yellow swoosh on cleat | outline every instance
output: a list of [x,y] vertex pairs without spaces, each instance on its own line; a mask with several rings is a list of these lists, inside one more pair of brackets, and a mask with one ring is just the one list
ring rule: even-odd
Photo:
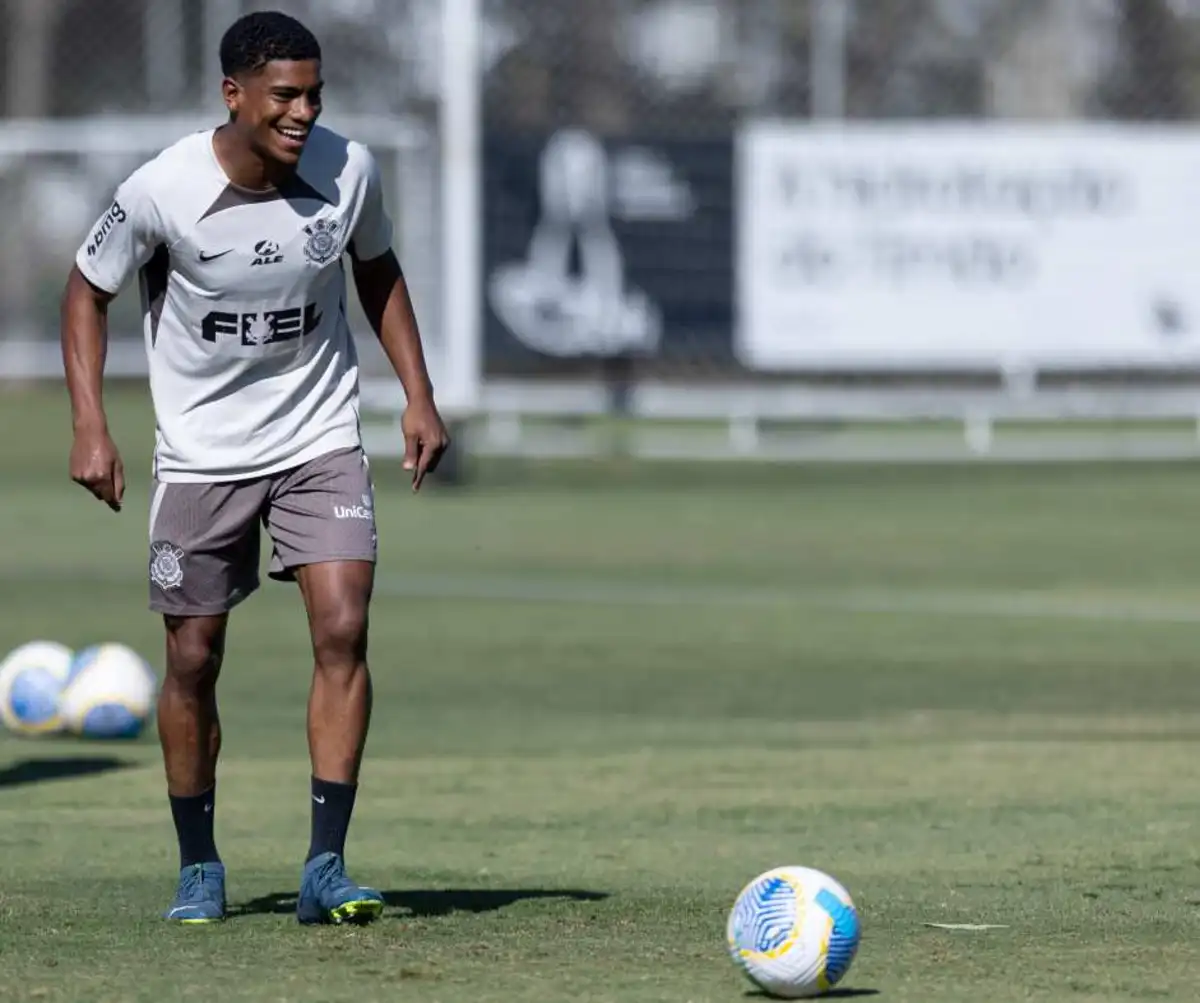
[[333,909],[330,914],[335,922],[359,918],[374,918],[382,912],[384,904],[376,900],[365,899],[347,902]]

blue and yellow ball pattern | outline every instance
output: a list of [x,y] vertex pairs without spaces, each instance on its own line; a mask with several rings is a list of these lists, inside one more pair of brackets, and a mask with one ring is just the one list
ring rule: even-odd
[[149,665],[137,652],[122,644],[106,643],[83,648],[72,660],[59,702],[60,715],[64,728],[72,734],[89,739],[126,739],[139,737],[152,716],[157,690],[157,677]]
[[734,960],[753,984],[769,995],[789,999],[817,997],[828,992],[845,977],[856,954],[862,936],[858,913],[846,889],[829,875],[815,869],[795,866],[776,868],[759,875],[742,890],[731,909],[727,925],[728,946]]
[[73,655],[70,648],[57,642],[40,640],[22,645],[10,652],[0,664],[0,718],[8,731],[22,736],[51,735],[62,731],[59,701],[68,676]]

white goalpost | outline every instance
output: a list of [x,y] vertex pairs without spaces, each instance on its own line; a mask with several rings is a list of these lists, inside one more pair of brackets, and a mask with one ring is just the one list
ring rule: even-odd
[[444,367],[439,379],[435,378],[440,406],[450,415],[468,418],[478,405],[482,368],[481,239],[481,66],[480,49],[481,23],[480,0],[444,0],[442,10],[442,78],[440,135],[442,198],[441,330],[444,343]]

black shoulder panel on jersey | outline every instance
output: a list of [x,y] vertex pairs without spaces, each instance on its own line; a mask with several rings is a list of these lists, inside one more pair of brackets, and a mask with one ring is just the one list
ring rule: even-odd
[[159,325],[165,302],[171,265],[169,250],[166,244],[159,244],[155,249],[150,260],[141,268],[142,293],[144,300],[144,308],[149,312],[151,329],[151,346],[156,346]]

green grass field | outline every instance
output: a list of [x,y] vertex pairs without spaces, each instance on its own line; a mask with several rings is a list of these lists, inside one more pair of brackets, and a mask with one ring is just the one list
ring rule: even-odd
[[[235,916],[220,928],[168,928],[157,916],[171,895],[178,862],[154,738],[115,745],[0,738],[0,999],[114,1001],[738,1001],[751,991],[724,952],[725,915],[740,886],[764,868],[794,862],[830,870],[852,890],[862,914],[865,939],[841,994],[892,1002],[1196,1000],[1200,955],[1200,470],[1184,465],[871,469],[488,465],[469,489],[411,496],[398,472],[378,460],[381,567],[372,638],[377,710],[348,854],[355,876],[388,891],[386,918],[367,930],[299,928],[290,911],[309,828],[303,713],[310,668],[298,594],[272,582],[236,613],[221,692],[226,741],[216,814]],[[141,394],[114,393],[110,405],[131,478],[126,511],[114,516],[65,479],[69,423],[61,391],[0,394],[0,649],[41,635],[80,645],[107,638],[131,643],[159,662],[160,624],[143,606],[150,415]],[[998,923],[988,932],[938,931],[926,923]]]

